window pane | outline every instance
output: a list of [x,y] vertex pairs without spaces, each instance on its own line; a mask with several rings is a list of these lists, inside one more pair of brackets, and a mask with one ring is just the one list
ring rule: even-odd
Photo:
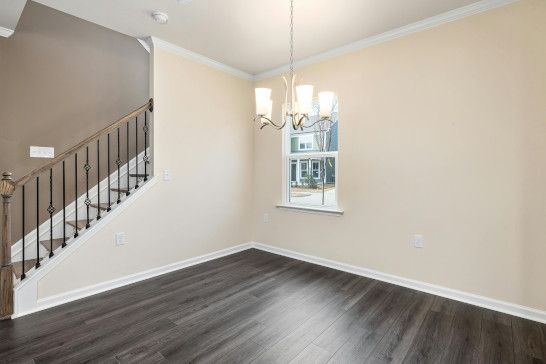
[[291,163],[291,174],[290,172],[291,178],[291,182],[296,182],[297,178],[297,162],[293,161]]
[[321,121],[319,115],[319,108],[318,101],[315,99],[313,111],[309,116],[309,120],[304,121],[303,130],[294,130],[290,127],[290,132],[291,148],[290,153],[302,153],[317,152],[338,151],[338,105],[336,99],[332,113],[331,121]]
[[[336,206],[336,194],[335,157],[328,157],[326,158],[320,158],[302,159],[296,158],[290,159],[290,173],[289,202],[297,205],[306,206]],[[309,173],[309,166],[311,166],[311,173]]]

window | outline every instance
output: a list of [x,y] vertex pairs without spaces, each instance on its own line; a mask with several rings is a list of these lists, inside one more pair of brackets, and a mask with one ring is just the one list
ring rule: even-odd
[[301,173],[300,174],[300,178],[303,179],[307,177],[308,173],[308,162],[306,161],[300,161],[300,169]]
[[320,173],[319,169],[320,165],[320,161],[316,160],[313,160],[312,163],[312,174],[313,178],[318,179],[320,178]]
[[297,161],[292,161],[291,164],[291,170],[290,174],[291,178],[291,182],[293,183],[297,181]]
[[315,102],[314,111],[305,122],[302,130],[294,130],[290,127],[285,128],[285,143],[284,162],[286,174],[284,181],[283,196],[283,206],[301,208],[323,210],[338,212],[337,203],[337,190],[336,186],[338,158],[338,106],[336,101],[332,113],[331,121],[321,121],[318,115],[318,102]]
[[299,142],[299,150],[302,151],[308,151],[313,149],[313,135],[311,134],[304,134],[306,135],[301,135],[297,137]]

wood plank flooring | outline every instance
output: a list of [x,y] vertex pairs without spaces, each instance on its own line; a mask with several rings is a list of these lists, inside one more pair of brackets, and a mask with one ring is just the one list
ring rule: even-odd
[[506,315],[381,282],[255,250],[239,253],[14,320],[0,322],[0,363],[160,363],[165,362],[188,363],[517,363],[546,363],[546,325]]

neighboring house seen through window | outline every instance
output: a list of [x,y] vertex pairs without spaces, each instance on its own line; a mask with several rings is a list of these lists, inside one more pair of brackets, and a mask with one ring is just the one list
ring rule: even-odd
[[288,175],[284,182],[284,204],[296,206],[337,209],[337,188],[336,184],[338,157],[338,105],[335,101],[330,121],[319,120],[319,113],[318,104],[316,101],[313,112],[305,122],[302,130],[293,130],[292,126],[285,129],[285,140],[290,142],[285,144],[285,169]]

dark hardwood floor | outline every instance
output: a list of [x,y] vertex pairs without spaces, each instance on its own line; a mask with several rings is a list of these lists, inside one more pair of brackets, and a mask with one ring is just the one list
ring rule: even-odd
[[243,252],[14,320],[0,322],[0,363],[79,363],[86,362],[109,363],[122,362],[147,363],[170,362],[239,363],[428,363],[546,363],[546,325],[525,320],[381,282],[255,250]]

